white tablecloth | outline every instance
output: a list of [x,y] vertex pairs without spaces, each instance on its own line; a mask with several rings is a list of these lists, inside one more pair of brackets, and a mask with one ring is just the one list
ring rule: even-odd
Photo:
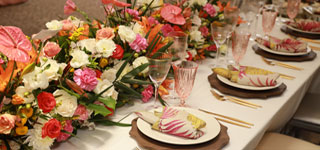
[[[261,109],[252,109],[228,102],[217,101],[211,94],[209,90],[211,88],[207,79],[207,78],[212,72],[209,67],[211,59],[204,60],[199,67],[194,87],[192,93],[185,103],[197,108],[200,108],[225,115],[234,117],[249,122],[254,123],[254,127],[250,129],[240,127],[221,122],[228,127],[228,133],[230,137],[230,142],[224,149],[230,150],[249,149],[254,149],[263,135],[267,131],[275,131],[281,129],[293,115],[300,103],[302,98],[309,87],[315,73],[319,67],[320,63],[320,59],[319,56],[313,61],[301,62],[286,62],[305,69],[301,71],[292,70],[279,67],[266,65],[254,52],[251,48],[253,42],[250,42],[247,52],[244,58],[241,62],[242,65],[249,65],[263,68],[285,74],[294,76],[297,78],[293,80],[282,80],[287,85],[287,89],[281,96],[265,99],[250,99],[250,101],[263,106]],[[133,150],[137,145],[136,141],[129,136],[130,127],[111,127],[97,126],[94,131],[82,130],[78,130],[77,136],[55,147],[56,150],[86,150],[90,149],[95,150]],[[153,104],[153,100],[145,104],[140,101],[137,101],[134,106],[127,106],[117,109],[116,114],[112,119],[116,121],[131,112],[137,110],[142,110],[146,107]],[[280,24],[276,24],[272,34],[277,37],[285,37],[286,35],[280,31]],[[132,119],[137,117],[133,114],[122,121],[126,123],[130,123]],[[319,55],[320,53],[316,52]]]

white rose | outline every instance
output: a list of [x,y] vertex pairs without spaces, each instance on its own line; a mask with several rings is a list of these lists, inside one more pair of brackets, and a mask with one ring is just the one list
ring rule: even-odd
[[190,33],[190,39],[193,40],[197,42],[202,42],[203,40],[202,34],[201,33],[197,28],[197,27],[194,28],[193,26],[192,29]]
[[122,41],[126,41],[130,43],[134,41],[136,37],[136,35],[133,30],[129,27],[121,25],[119,27],[118,33]]
[[[112,82],[111,82],[107,80],[98,80],[98,83],[96,87],[93,91],[94,91],[94,93],[98,94],[100,93],[112,85]],[[113,86],[111,88],[102,94],[102,97],[106,97],[110,96],[109,97],[113,95],[113,93],[115,90]]]
[[21,78],[23,78],[23,82],[26,88],[32,90],[39,88],[44,89],[48,87],[49,83],[49,81],[47,77],[40,67],[35,67],[35,69],[31,72],[26,74]]
[[96,44],[96,49],[98,53],[102,54],[102,56],[107,58],[111,56],[113,53],[113,52],[116,48],[116,44],[110,39],[101,39],[103,40],[99,40]]
[[93,38],[88,38],[90,39],[85,39],[78,42],[77,45],[81,47],[81,49],[87,48],[85,49],[91,52],[91,53],[95,53],[96,51],[96,40]]
[[111,82],[113,82],[115,80],[116,76],[116,74],[118,70],[117,70],[113,68],[106,70],[102,73],[101,78],[102,80],[106,80],[105,79]]
[[205,6],[207,4],[207,0],[190,0],[190,4],[193,5],[193,4],[197,4],[201,6]]
[[61,75],[60,73],[59,75],[59,70],[63,70],[67,65],[64,63],[56,63],[58,62],[52,59],[48,58],[47,59],[45,62],[41,57],[40,61],[41,59],[41,68],[45,71],[43,71],[46,75],[49,81],[49,82],[53,80],[58,80],[58,79]]
[[70,16],[66,19],[69,20],[70,20],[74,26],[78,27],[82,27],[83,25],[83,21],[82,21],[79,19],[73,16]]
[[76,97],[69,94],[63,90],[57,90],[52,94],[56,97],[57,108],[56,106],[55,112],[59,114],[64,117],[72,117],[78,105],[77,103],[77,99]]
[[50,30],[61,30],[63,26],[63,23],[57,20],[53,20],[51,21],[46,23],[46,27]]
[[23,103],[31,103],[33,102],[35,98],[33,94],[32,95],[32,90],[28,89],[23,86],[20,86],[16,88],[15,92],[19,97],[23,98],[25,102]]
[[201,20],[198,15],[198,12],[196,12],[194,16],[193,14],[192,22],[193,24],[199,27],[200,25],[201,27]]
[[79,50],[74,50],[71,54],[72,58],[73,57],[70,63],[70,65],[74,68],[78,68],[85,65],[90,64],[89,59],[88,61],[89,56],[83,51]]
[[[139,57],[133,61],[133,68],[136,68],[143,64],[149,63],[148,59],[146,58],[148,57],[142,56],[140,57]],[[144,69],[141,73],[145,74],[148,73],[149,69],[148,67]]]
[[133,27],[133,32],[137,34],[140,34],[140,36],[145,37],[145,32],[144,32],[142,27],[139,23],[135,23]]

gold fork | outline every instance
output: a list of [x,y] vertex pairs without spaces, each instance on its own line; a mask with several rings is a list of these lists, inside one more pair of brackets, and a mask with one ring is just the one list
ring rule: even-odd
[[276,61],[267,60],[266,58],[262,57],[261,57],[264,62],[269,65],[274,66],[276,65],[279,66],[287,68],[301,71],[302,70],[304,69],[302,68],[301,68],[291,65],[283,63]]

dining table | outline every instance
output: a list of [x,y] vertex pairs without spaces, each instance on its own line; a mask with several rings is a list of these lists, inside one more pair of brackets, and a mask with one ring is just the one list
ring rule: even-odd
[[[226,101],[220,101],[215,98],[210,91],[211,87],[208,81],[208,76],[213,73],[210,67],[213,61],[210,57],[206,59],[198,62],[199,66],[191,95],[186,99],[186,104],[196,109],[202,109],[240,119],[255,124],[250,128],[245,128],[223,122],[219,122],[228,128],[228,133],[230,140],[228,144],[222,149],[229,150],[239,150],[241,149],[250,150],[255,148],[265,133],[270,131],[277,132],[281,130],[293,116],[305,94],[314,81],[319,80],[319,75],[318,71],[320,64],[319,51],[313,51],[318,55],[313,61],[293,62],[283,62],[304,69],[302,70],[296,70],[275,66],[268,65],[253,51],[252,46],[255,42],[251,39],[244,58],[240,61],[241,65],[253,66],[296,77],[292,80],[282,79],[282,81],[287,87],[285,91],[280,95],[264,99],[254,98],[241,98],[245,100],[263,106],[257,110]],[[137,142],[129,134],[131,127],[108,126],[96,125],[94,130],[79,129],[75,138],[72,138],[65,142],[54,145],[53,149],[58,150],[133,150],[139,147]],[[123,123],[129,123],[137,117],[133,112],[146,109],[154,103],[153,99],[144,104],[141,100],[134,100],[134,104],[126,105],[115,110],[115,115],[110,118],[114,121],[120,121]],[[281,21],[277,21],[270,35],[280,38],[290,37],[279,30],[284,25]],[[264,35],[261,24],[261,17],[259,17],[256,33]],[[309,43],[311,45],[320,47],[320,45]]]

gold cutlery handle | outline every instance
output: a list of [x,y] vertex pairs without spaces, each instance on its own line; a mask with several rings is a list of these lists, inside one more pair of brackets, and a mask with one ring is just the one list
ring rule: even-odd
[[248,104],[254,106],[262,108],[262,106],[260,105],[255,104],[250,102],[248,102],[244,100],[239,99],[235,97],[229,96],[227,96],[227,98],[236,100],[237,101]]
[[279,73],[281,75],[279,76],[285,79],[291,80],[295,79],[295,77],[283,74]]
[[209,114],[214,115],[225,118],[231,120],[245,124],[252,126],[254,126],[254,124],[240,120],[239,119],[227,116],[215,113],[201,109],[198,109],[201,111]]
[[280,66],[291,69],[297,70],[301,71],[299,70],[303,70],[303,68],[301,68],[291,65],[279,62],[275,62],[276,65]]
[[309,45],[309,46],[312,50],[319,51],[320,51],[320,47],[313,46]]
[[307,42],[315,43],[316,44],[320,44],[320,41],[318,41],[310,39],[304,38],[299,38]]
[[244,125],[234,122],[220,118],[214,117],[218,120],[221,121],[235,125],[247,128],[252,128],[250,126]]
[[237,104],[248,107],[255,109],[257,109],[257,107],[255,106],[251,106],[253,105],[248,104],[238,101],[235,100],[231,98],[228,98],[228,100]]

